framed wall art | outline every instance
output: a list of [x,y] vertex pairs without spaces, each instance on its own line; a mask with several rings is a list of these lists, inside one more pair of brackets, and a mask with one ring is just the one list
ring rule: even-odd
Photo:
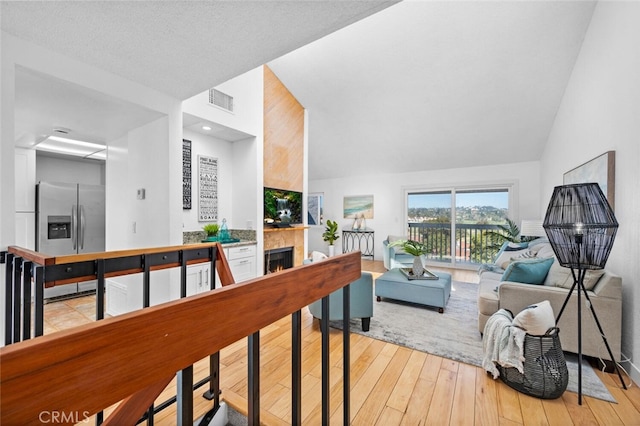
[[323,193],[310,193],[307,198],[308,208],[308,225],[312,226],[315,225],[323,225]]
[[567,172],[563,176],[563,184],[584,183],[594,182],[598,183],[602,191],[605,195],[612,209],[614,209],[615,193],[615,151],[607,151],[601,155]]
[[191,158],[192,154],[191,141],[189,140],[183,139],[183,151],[182,149],[183,157],[183,209],[192,209],[192,171],[191,166],[192,162]]
[[199,191],[198,200],[198,221],[214,222],[218,220],[218,159],[210,157],[199,155],[198,160]]
[[360,196],[345,196],[343,202],[343,206],[344,218],[358,218],[373,219],[373,195],[362,195]]

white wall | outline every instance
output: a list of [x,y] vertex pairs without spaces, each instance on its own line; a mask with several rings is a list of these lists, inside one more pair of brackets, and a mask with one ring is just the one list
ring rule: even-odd
[[[261,221],[262,191],[262,174],[258,175],[257,163],[262,164],[262,138],[259,139],[261,143],[258,143],[258,138],[249,138],[244,140],[233,142],[233,149],[234,168],[233,181],[233,215],[227,217],[230,228],[241,229],[250,229],[255,230]],[[258,148],[260,152],[260,156],[258,156]]]
[[[185,113],[208,120],[250,135],[245,139],[231,143],[227,142],[228,152],[222,147],[220,139],[210,138],[185,130],[185,138],[193,141],[192,151],[192,211],[183,213],[184,231],[200,231],[205,222],[197,223],[197,155],[202,154],[220,158],[219,185],[219,224],[225,218],[230,229],[257,229],[261,221],[261,216],[263,163],[262,159],[263,145],[263,67],[258,67],[215,87],[234,98],[234,113],[209,105],[208,100],[208,90],[184,101],[182,107]],[[200,143],[196,146],[192,137],[198,140],[216,140],[215,149],[209,144]],[[217,156],[216,152],[224,153],[224,158]]]
[[199,191],[198,184],[198,156],[201,155],[216,158],[218,159],[218,224],[222,224],[222,219],[227,217],[227,223],[229,224],[232,212],[233,172],[234,167],[233,148],[233,142],[223,140],[203,135],[199,133],[184,129],[184,139],[192,141],[192,209],[183,210],[183,231],[202,231],[203,226],[208,222],[200,222],[198,219],[198,195]]
[[[105,229],[107,230],[105,238],[105,250],[123,250],[132,247],[133,241],[133,220],[131,194],[127,189],[130,174],[128,159],[129,154],[128,135],[109,142],[106,167],[106,189],[105,198],[106,206],[110,206],[108,213],[105,218]],[[127,197],[121,192],[126,191]],[[112,187],[119,189],[108,190]]]
[[[129,132],[128,137],[128,155],[125,159],[128,165],[127,180],[123,181],[121,176],[114,176],[108,172],[109,180],[107,186],[107,191],[110,195],[109,200],[113,200],[114,204],[108,204],[109,215],[113,213],[115,207],[127,204],[129,213],[128,219],[130,223],[122,223],[115,225],[124,229],[130,228],[131,234],[126,248],[138,248],[160,246],[182,243],[171,239],[170,231],[171,222],[170,213],[172,209],[169,186],[169,174],[166,169],[170,161],[167,147],[170,143],[168,139],[168,118],[163,118]],[[145,198],[141,200],[137,198],[137,189],[145,189]],[[135,234],[132,230],[135,222]],[[112,161],[108,160],[109,166]]]
[[[164,94],[107,72],[24,41],[2,32],[0,39],[1,47],[0,102],[1,111],[0,132],[1,139],[0,148],[0,200],[0,249],[16,244],[15,187],[15,122],[15,68],[20,66],[89,88],[166,115],[161,134],[153,127],[150,135],[139,134],[136,138],[138,150],[148,152],[137,157],[141,162],[126,165],[129,169],[133,167],[142,175],[153,169],[159,171],[148,174],[153,177],[153,183],[147,186],[152,189],[152,197],[158,195],[153,189],[162,190],[163,200],[154,206],[159,212],[152,212],[164,222],[148,241],[135,241],[141,246],[147,246],[151,244],[170,245],[182,243],[182,178],[181,144],[182,136],[182,121],[181,102]],[[112,203],[107,205],[107,224],[115,222],[109,218],[114,210],[116,215],[121,215],[120,195],[126,194],[132,183],[120,181],[118,187],[109,188],[109,169],[108,158],[105,179]],[[132,149],[129,141],[118,140],[114,148]],[[110,238],[114,246],[121,246],[125,241],[117,239],[119,234]],[[4,292],[0,292],[0,310],[4,311]],[[127,169],[123,164],[114,168],[121,172]],[[0,333],[4,333],[4,326],[0,325]],[[112,229],[107,228],[107,235],[111,234]],[[147,148],[153,147],[152,156]],[[117,224],[123,221],[117,217]],[[4,313],[0,317],[4,322]]]
[[[353,195],[374,195],[374,218],[366,221],[367,227],[375,229],[375,260],[382,260],[382,242],[389,234],[396,235],[406,234],[405,202],[404,193],[407,188],[445,188],[457,185],[485,185],[501,183],[515,183],[514,191],[516,203],[511,209],[511,217],[518,223],[523,218],[540,218],[540,209],[539,166],[538,162],[528,162],[495,166],[427,171],[421,172],[392,174],[384,173],[384,169],[378,165],[372,168],[372,175],[339,179],[309,181],[309,192],[315,193],[320,192],[324,193],[324,219],[336,220],[341,228],[352,226],[353,219],[343,219],[343,197]],[[318,250],[328,252],[327,244],[321,238],[324,226],[312,226],[309,230],[309,251]],[[340,253],[342,248],[342,238],[336,242],[336,253]]]
[[46,181],[50,182],[81,183],[93,185],[105,185],[105,167],[104,163],[95,161],[78,159],[79,160],[58,158],[41,155],[36,155],[36,182]]
[[633,365],[627,364],[636,383],[640,383],[640,290],[638,282],[640,275],[640,222],[638,190],[640,186],[640,80],[640,2],[598,2],[547,144],[541,163],[542,200],[549,200],[554,186],[562,184],[563,173],[609,150],[616,150],[615,203],[615,214],[620,225],[611,255],[606,267],[622,277],[623,291],[622,354],[632,360]]
[[[262,117],[262,103],[256,103],[257,96],[262,100],[262,92],[263,68],[259,67],[219,85],[215,88],[233,97],[234,105],[234,113],[224,110],[208,104],[208,90],[183,101],[183,111],[198,117],[204,118],[227,127],[241,131],[250,135],[257,135],[262,134],[262,119],[257,120],[256,117]],[[259,87],[260,91],[256,92]]]

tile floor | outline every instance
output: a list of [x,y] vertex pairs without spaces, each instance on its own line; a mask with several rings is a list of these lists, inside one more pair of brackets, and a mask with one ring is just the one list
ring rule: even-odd
[[79,297],[47,303],[44,306],[44,335],[58,331],[93,322],[96,317],[95,295],[88,295]]

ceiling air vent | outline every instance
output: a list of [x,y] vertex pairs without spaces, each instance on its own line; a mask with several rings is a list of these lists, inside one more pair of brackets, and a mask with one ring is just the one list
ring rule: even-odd
[[216,106],[230,112],[234,112],[233,103],[233,97],[220,91],[216,89],[209,89],[209,104]]

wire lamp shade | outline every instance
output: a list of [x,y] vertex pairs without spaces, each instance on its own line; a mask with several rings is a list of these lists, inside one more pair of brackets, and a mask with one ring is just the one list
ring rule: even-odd
[[613,245],[618,226],[615,216],[605,196],[597,183],[582,183],[555,187],[546,214],[543,225],[550,243],[559,262],[562,266],[580,269],[600,269],[604,268]]

